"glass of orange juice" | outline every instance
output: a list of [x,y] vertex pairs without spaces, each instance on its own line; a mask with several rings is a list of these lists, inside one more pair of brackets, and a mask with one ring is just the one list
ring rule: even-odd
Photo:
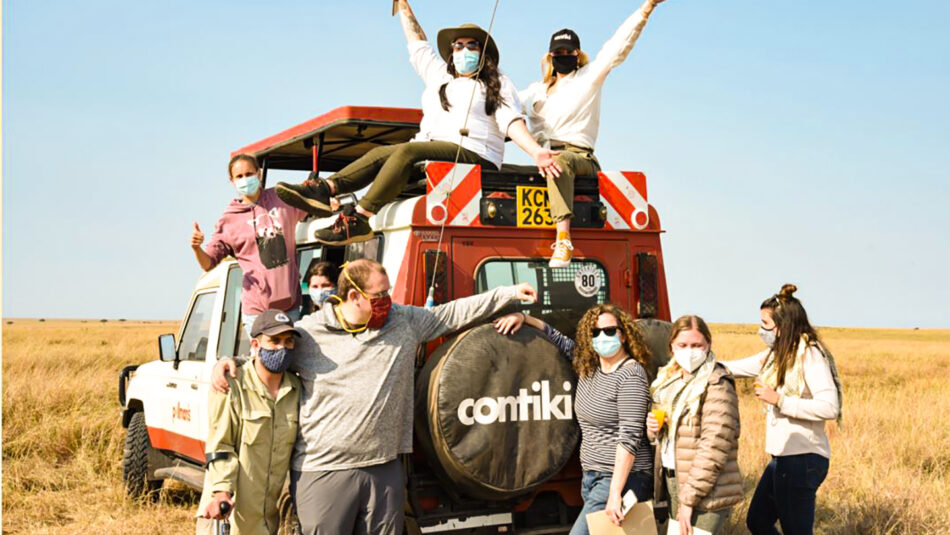
[[657,422],[660,432],[658,432],[654,443],[658,443],[659,435],[662,430],[664,423],[665,423],[666,411],[664,408],[654,406],[651,410],[652,415]]

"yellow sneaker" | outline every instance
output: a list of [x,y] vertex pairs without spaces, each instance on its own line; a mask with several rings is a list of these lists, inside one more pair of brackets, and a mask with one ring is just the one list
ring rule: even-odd
[[566,267],[571,263],[573,247],[569,239],[558,239],[551,247],[554,251],[549,262],[549,267],[554,268],[561,268]]

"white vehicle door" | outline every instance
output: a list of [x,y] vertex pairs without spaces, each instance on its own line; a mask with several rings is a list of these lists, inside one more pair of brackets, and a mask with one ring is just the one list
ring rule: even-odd
[[213,289],[196,294],[183,329],[178,347],[178,368],[170,374],[162,388],[163,392],[159,403],[162,407],[161,431],[150,429],[150,437],[155,447],[172,451],[201,463],[205,462],[204,445],[207,429],[203,407],[207,398],[207,389],[203,394],[198,382],[204,374],[206,360],[212,335],[212,322],[218,290]]

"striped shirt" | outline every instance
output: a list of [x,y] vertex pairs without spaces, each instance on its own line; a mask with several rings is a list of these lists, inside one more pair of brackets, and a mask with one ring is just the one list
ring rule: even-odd
[[[647,372],[640,363],[630,359],[611,373],[604,373],[598,368],[592,376],[579,379],[574,400],[575,413],[582,432],[580,459],[584,471],[613,472],[617,443],[636,457],[631,471],[653,472],[653,450],[645,431],[645,420],[651,404]],[[545,325],[545,334],[566,356],[573,357],[575,343],[552,327]]]

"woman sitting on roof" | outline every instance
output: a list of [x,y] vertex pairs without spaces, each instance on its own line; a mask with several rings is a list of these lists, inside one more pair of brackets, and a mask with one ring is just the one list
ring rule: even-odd
[[557,231],[550,268],[566,267],[571,261],[573,249],[570,232],[570,220],[573,215],[574,183],[575,176],[595,175],[601,168],[593,153],[598,132],[602,86],[611,69],[623,62],[633,47],[654,7],[664,0],[646,0],[637,11],[625,20],[591,62],[580,48],[579,38],[575,32],[565,28],[554,33],[550,39],[549,52],[542,57],[542,80],[534,83],[519,93],[531,133],[539,143],[559,152],[556,159],[561,171],[559,175],[546,175],[551,215]]
[[411,142],[374,148],[326,180],[311,178],[299,185],[280,183],[276,186],[277,193],[284,202],[322,218],[331,215],[330,197],[372,186],[355,208],[347,206],[330,228],[317,230],[315,238],[326,244],[339,245],[368,240],[374,233],[367,220],[397,196],[407,184],[413,163],[428,160],[455,161],[498,169],[502,162],[506,135],[531,156],[542,173],[557,175],[561,169],[554,160],[555,153],[538,145],[530,134],[522,117],[519,99],[512,81],[498,70],[499,55],[497,47],[486,31],[474,24],[440,30],[437,38],[439,54],[432,48],[406,0],[399,0],[399,9],[403,30],[408,42],[410,62],[425,84],[422,100],[423,115],[419,132]]

